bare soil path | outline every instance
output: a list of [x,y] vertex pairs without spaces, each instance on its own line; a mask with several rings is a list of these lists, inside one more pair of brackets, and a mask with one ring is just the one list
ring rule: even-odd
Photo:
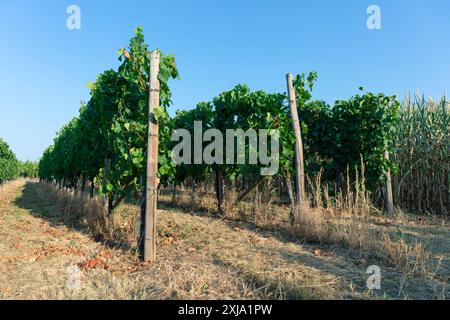
[[[356,253],[333,246],[322,247],[285,241],[269,233],[251,229],[210,217],[197,216],[171,210],[158,210],[159,233],[163,238],[158,244],[158,261],[152,265],[140,263],[132,250],[113,248],[97,241],[82,227],[75,227],[65,222],[66,217],[40,183],[27,181],[15,181],[0,188],[0,299],[251,299],[295,299],[426,298],[444,297],[448,289],[425,279],[405,278],[401,273],[392,268],[381,266],[383,274],[382,291],[370,292],[366,287],[366,268],[373,262],[360,260]],[[401,228],[411,237],[428,237],[429,244],[437,248],[435,253],[443,256],[443,266],[447,268],[450,244],[448,228],[417,226]],[[81,287],[68,289],[67,282],[74,267],[81,269]],[[441,276],[442,282],[448,281],[448,273],[443,272]]]

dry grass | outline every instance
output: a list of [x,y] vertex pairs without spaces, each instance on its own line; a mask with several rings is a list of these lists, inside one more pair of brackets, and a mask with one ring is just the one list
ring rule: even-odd
[[[430,263],[430,253],[423,243],[409,243],[375,227],[373,223],[380,218],[384,218],[380,213],[370,202],[368,197],[360,186],[365,184],[363,180],[355,189],[361,192],[349,192],[344,196],[341,192],[332,202],[326,194],[327,187],[323,188],[324,192],[318,192],[322,189],[319,176],[310,187],[314,191],[313,196],[306,201],[301,211],[301,217],[296,222],[294,226],[289,226],[289,208],[276,205],[265,204],[258,209],[258,214],[254,215],[251,204],[244,202],[228,209],[224,218],[233,221],[242,221],[249,222],[256,227],[281,233],[285,239],[323,245],[336,245],[347,249],[358,250],[363,255],[375,255],[381,258],[395,268],[407,274],[415,273],[430,274],[434,271]],[[166,204],[179,207],[188,212],[196,214],[201,213],[208,216],[215,216],[216,201],[212,198],[202,195],[196,196],[191,193],[189,196],[178,195],[175,203],[164,195],[162,197]],[[395,223],[408,223],[408,217],[401,211],[397,209]]]
[[[440,290],[447,290],[448,276],[443,277],[438,274],[447,274],[449,265],[442,265],[443,257],[436,256],[423,240],[415,239],[408,241],[401,236],[400,226],[414,224],[417,217],[409,216],[402,211],[397,209],[394,216],[389,218],[384,216],[370,203],[369,198],[365,193],[363,181],[355,186],[347,186],[347,190],[356,190],[345,195],[341,193],[331,201],[325,188],[321,191],[320,177],[310,182],[310,188],[313,192],[311,197],[306,201],[301,211],[301,218],[291,227],[289,223],[289,208],[268,203],[261,206],[258,211],[258,215],[250,214],[254,212],[250,203],[242,203],[228,211],[224,219],[244,222],[262,230],[268,230],[276,233],[283,239],[321,246],[333,246],[354,252],[356,257],[362,261],[375,260],[377,264],[386,265],[400,275],[403,281],[415,281],[419,278],[435,281]],[[191,194],[189,197],[178,195],[175,205],[193,213],[201,212],[206,215],[214,215],[215,201],[211,197],[200,196],[200,201],[195,201],[196,197]],[[428,218],[418,218],[430,225],[439,223],[444,226],[446,220],[435,216]],[[397,230],[388,230],[387,226],[396,226]],[[442,293],[435,297],[443,297]]]
[[384,234],[377,252],[381,255],[396,268],[400,268],[406,275],[411,276],[416,274],[425,276],[431,274],[430,263],[432,255],[426,248],[424,244],[418,242],[411,244],[408,243],[403,239],[395,241],[387,234]]
[[[123,205],[117,210],[114,229],[105,220],[102,200],[93,200],[45,185],[21,181],[5,186],[3,194],[7,200],[0,203],[0,299],[240,299],[310,299],[423,298],[444,298],[448,296],[448,273],[438,272],[432,274],[424,262],[426,257],[435,262],[437,253],[430,253],[431,247],[413,246],[414,242],[395,236],[394,221],[386,222],[384,217],[358,217],[358,223],[352,222],[354,213],[338,214],[326,207],[305,209],[302,221],[294,229],[289,226],[288,209],[278,206],[267,206],[256,215],[244,215],[245,203],[225,217],[217,217],[212,208],[215,204],[211,198],[180,194],[175,209],[158,211],[158,261],[153,265],[140,263],[135,254],[136,220],[139,210],[137,206]],[[371,292],[365,287],[366,267],[375,263],[382,268],[383,292]],[[66,288],[67,266],[82,265],[82,289],[73,291]],[[366,245],[364,234],[374,234],[378,244],[381,254]],[[440,246],[450,234],[445,226],[433,231]],[[448,271],[448,255],[443,251],[442,269]],[[169,196],[162,196],[162,204],[171,202]],[[410,223],[409,227],[422,232],[419,227]],[[197,204],[196,211],[189,207],[189,203]],[[405,234],[411,230],[401,227]],[[444,247],[450,248],[450,243],[445,242]]]
[[[7,196],[11,199],[17,198],[15,206],[6,205],[1,208],[5,215],[0,228],[0,267],[3,271],[0,277],[0,298],[51,299],[214,299],[222,299],[301,298],[333,296],[332,292],[340,293],[320,282],[334,277],[330,275],[324,277],[312,267],[307,274],[299,268],[297,261],[285,262],[275,268],[274,264],[263,264],[270,271],[261,276],[258,269],[266,258],[266,247],[260,247],[253,258],[249,259],[248,254],[255,241],[267,241],[253,232],[231,226],[219,220],[203,217],[194,217],[181,213],[173,213],[160,210],[158,214],[159,227],[158,262],[152,265],[139,263],[132,249],[127,251],[113,243],[93,241],[98,232],[90,230],[85,219],[81,217],[75,218],[75,209],[81,200],[76,196],[44,185],[19,182],[10,186]],[[67,267],[93,260],[97,261],[96,267],[83,270],[82,289],[77,291],[66,290]],[[267,242],[279,258],[273,262],[283,262],[283,253],[288,244],[270,238]],[[309,280],[306,284],[300,281],[295,285],[282,286],[285,271],[276,268],[292,269],[292,279]],[[138,207],[126,205],[119,210],[119,215],[125,212],[137,214]],[[97,200],[93,200],[91,205],[83,205],[90,216]],[[127,230],[122,219],[115,219],[119,222],[115,230]],[[337,279],[330,282],[338,283]]]

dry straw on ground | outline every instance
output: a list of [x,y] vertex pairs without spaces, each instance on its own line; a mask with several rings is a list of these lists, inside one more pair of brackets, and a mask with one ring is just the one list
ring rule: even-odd
[[[109,299],[179,299],[241,298],[246,299],[365,298],[448,298],[449,257],[442,248],[450,248],[449,233],[447,226],[422,225],[404,215],[401,224],[394,218],[358,214],[358,210],[343,210],[339,212],[325,205],[304,209],[303,217],[294,228],[289,225],[289,209],[279,205],[266,206],[265,212],[244,215],[245,203],[225,217],[218,217],[210,207],[216,206],[209,196],[194,201],[188,192],[178,193],[176,203],[171,203],[171,196],[162,195],[158,219],[158,261],[152,265],[140,263],[135,254],[136,220],[139,210],[138,206],[126,204],[117,209],[114,228],[107,224],[102,200],[55,189],[55,187],[31,182],[14,182],[3,189],[6,201],[1,202],[0,245],[0,298]],[[365,285],[367,267],[372,264],[380,265],[383,273],[382,292],[369,291]],[[82,267],[82,290],[75,291],[66,289],[67,269],[71,264]],[[424,239],[432,233],[433,237],[428,243]]]

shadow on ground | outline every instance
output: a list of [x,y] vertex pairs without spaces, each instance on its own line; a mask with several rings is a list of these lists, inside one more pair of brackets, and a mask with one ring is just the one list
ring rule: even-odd
[[[55,194],[50,194],[48,189],[44,188],[40,182],[27,181],[23,188],[22,195],[14,201],[15,205],[30,212],[34,216],[44,220],[54,227],[65,226],[70,229],[86,234],[93,240],[111,248],[120,249],[125,251],[136,250],[134,246],[126,241],[118,241],[114,239],[123,239],[126,237],[117,235],[111,239],[107,239],[98,233],[94,234],[86,225],[83,221],[83,217],[78,215],[72,215],[64,211]],[[114,232],[120,233],[120,230],[114,230]]]
[[[330,259],[307,253],[292,253],[280,248],[276,250],[265,248],[267,255],[272,256],[276,255],[281,256],[283,260],[297,263],[294,268],[311,267],[345,280],[353,286],[352,291],[362,294],[367,294],[366,282],[368,275],[366,271],[368,266],[377,265],[381,267],[384,279],[384,285],[381,290],[372,292],[375,297],[400,299],[405,298],[412,299],[432,299],[450,296],[450,289],[448,285],[450,269],[450,240],[448,228],[443,228],[425,225],[421,226],[397,225],[388,226],[380,225],[379,228],[392,235],[399,236],[407,242],[413,244],[417,242],[423,243],[433,255],[433,264],[440,264],[436,271],[437,281],[424,277],[410,276],[388,264],[380,257],[366,250],[360,250],[348,248],[333,244],[323,244],[316,242],[300,242],[292,232],[288,224],[262,227],[253,221],[224,217],[212,212],[206,208],[190,208],[176,202],[166,201],[160,201],[160,207],[180,211],[194,216],[207,217],[223,221],[231,228],[239,227],[266,237],[272,237],[285,244],[292,243],[298,245],[312,253],[318,250],[331,253],[334,258]],[[267,279],[256,273],[251,275],[251,279],[257,283],[266,283]],[[294,289],[285,292],[289,298],[298,298],[299,291]],[[230,266],[245,275],[247,271],[235,266]],[[447,257],[438,263],[437,255]],[[215,261],[220,264],[228,263],[219,258]],[[344,298],[354,298],[352,295]],[[277,284],[274,278],[273,284]],[[308,295],[308,291],[303,293]]]
[[[180,211],[186,215],[207,217],[220,220],[230,228],[230,232],[238,227],[262,236],[266,238],[273,238],[281,243],[303,247],[301,252],[291,252],[284,246],[277,248],[270,248],[258,245],[253,246],[254,253],[249,252],[244,254],[244,258],[248,255],[257,254],[266,259],[275,257],[294,270],[304,272],[304,268],[314,268],[325,276],[329,275],[342,280],[348,286],[353,286],[348,292],[353,292],[355,296],[351,295],[343,296],[343,298],[355,298],[367,293],[365,282],[367,278],[366,269],[369,264],[378,264],[382,268],[383,286],[381,292],[374,292],[375,295],[396,299],[405,297],[426,299],[434,297],[433,284],[425,279],[402,279],[402,274],[393,269],[383,265],[379,260],[363,254],[355,250],[347,249],[334,245],[326,245],[315,243],[299,243],[287,228],[278,228],[261,229],[255,222],[229,219],[205,211],[189,210],[166,201],[159,201],[160,208],[172,211]],[[69,228],[89,235],[94,240],[108,246],[125,250],[130,250],[132,245],[121,242],[105,241],[94,236],[80,219],[69,217],[61,208],[61,204],[56,201],[55,195],[49,194],[44,186],[36,182],[27,182],[23,188],[22,195],[14,202],[18,207],[28,210],[34,216],[47,221],[51,225],[56,227],[64,225]],[[269,285],[275,288],[279,285],[284,287],[285,298],[291,299],[306,298],[315,298],[314,292],[302,289],[301,283],[296,280],[286,282],[288,278],[275,272],[268,277],[264,272],[253,270],[251,264],[234,264],[220,255],[213,257],[215,264],[226,266],[240,273],[243,279],[261,286]],[[404,228],[404,232],[409,234],[415,232],[417,237],[426,240],[428,233],[425,229]],[[325,255],[315,255],[315,250],[321,250]],[[271,262],[267,266],[275,265]],[[435,235],[436,231],[430,234]]]

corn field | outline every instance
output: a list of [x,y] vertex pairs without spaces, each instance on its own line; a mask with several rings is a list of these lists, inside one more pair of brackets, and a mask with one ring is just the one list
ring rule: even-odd
[[412,99],[406,98],[399,111],[400,121],[396,133],[394,149],[394,161],[398,167],[398,171],[394,178],[394,195],[396,204],[413,212],[433,214],[448,214],[450,205],[450,192],[449,188],[450,182],[450,159],[449,118],[450,103],[445,97],[436,102],[431,99],[427,100],[422,96],[416,96]]

